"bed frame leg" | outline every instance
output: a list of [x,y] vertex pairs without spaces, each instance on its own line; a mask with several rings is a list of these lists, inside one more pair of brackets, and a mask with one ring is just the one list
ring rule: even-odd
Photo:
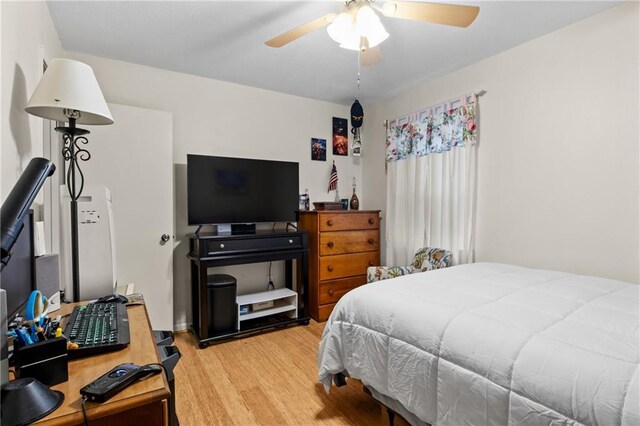
[[395,416],[395,412],[388,408],[387,407],[387,411],[389,422],[389,426],[393,426],[394,424]]
[[345,386],[346,384],[346,376],[342,373],[338,373],[334,375],[334,382],[337,387]]

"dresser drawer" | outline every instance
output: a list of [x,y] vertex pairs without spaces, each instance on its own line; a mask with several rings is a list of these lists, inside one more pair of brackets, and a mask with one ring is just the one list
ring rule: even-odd
[[339,231],[346,230],[369,229],[379,229],[379,214],[376,212],[364,212],[362,213],[324,213],[319,216],[319,227],[320,231]]
[[359,230],[357,231],[329,232],[324,232],[320,234],[320,256],[341,254],[371,251],[375,251],[379,249],[379,230]]
[[351,254],[347,254],[331,256],[323,256],[319,258],[319,273],[321,281],[356,276],[366,274],[367,267],[372,266],[379,265],[379,251],[369,252]]
[[321,322],[326,321],[329,317],[332,311],[335,306],[335,303],[330,303],[332,304],[320,305],[318,307],[318,316],[317,321]]
[[204,240],[204,244],[205,252],[200,254],[201,257],[210,257],[219,255],[223,255],[239,251],[245,252],[250,251],[299,249],[302,247],[302,236],[298,235],[292,235],[287,237],[265,238],[253,238],[249,236],[245,238],[239,237],[224,239],[218,239]]
[[361,285],[366,284],[367,279],[366,275],[356,277],[329,281],[324,281],[320,283],[320,291],[319,300],[320,304],[336,303],[345,293]]

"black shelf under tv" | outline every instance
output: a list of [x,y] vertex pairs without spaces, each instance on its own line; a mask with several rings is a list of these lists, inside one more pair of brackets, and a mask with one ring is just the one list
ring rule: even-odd
[[[308,324],[310,319],[308,312],[308,234],[304,231],[285,232],[281,231],[259,231],[253,234],[225,235],[199,233],[186,235],[190,241],[190,250],[188,255],[191,265],[192,297],[192,331],[200,348],[203,348],[211,344],[237,337],[249,335],[263,330],[295,324]],[[297,315],[290,317],[274,314],[267,317],[248,320],[241,323],[237,330],[213,335],[209,335],[209,315],[207,279],[209,269],[224,266],[266,262],[285,261],[285,288],[293,291],[294,278],[296,282],[297,304]],[[294,277],[293,261],[297,261],[296,268],[297,273]]]

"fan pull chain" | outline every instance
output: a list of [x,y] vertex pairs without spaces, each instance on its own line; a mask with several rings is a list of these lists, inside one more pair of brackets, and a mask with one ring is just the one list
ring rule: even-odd
[[359,93],[360,85],[360,58],[361,52],[362,51],[358,50],[357,63],[357,75],[356,94],[356,98]]

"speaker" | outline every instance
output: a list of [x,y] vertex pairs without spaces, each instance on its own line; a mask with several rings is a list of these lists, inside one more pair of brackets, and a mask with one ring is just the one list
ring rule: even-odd
[[0,348],[0,360],[1,364],[0,373],[0,383],[3,385],[9,381],[8,374],[8,353],[7,330],[8,332],[7,315],[6,292],[4,289],[0,289],[0,339],[1,343]]
[[59,258],[58,254],[46,254],[36,258],[36,289],[46,296],[50,303],[49,312],[58,310],[60,307],[59,262]]

